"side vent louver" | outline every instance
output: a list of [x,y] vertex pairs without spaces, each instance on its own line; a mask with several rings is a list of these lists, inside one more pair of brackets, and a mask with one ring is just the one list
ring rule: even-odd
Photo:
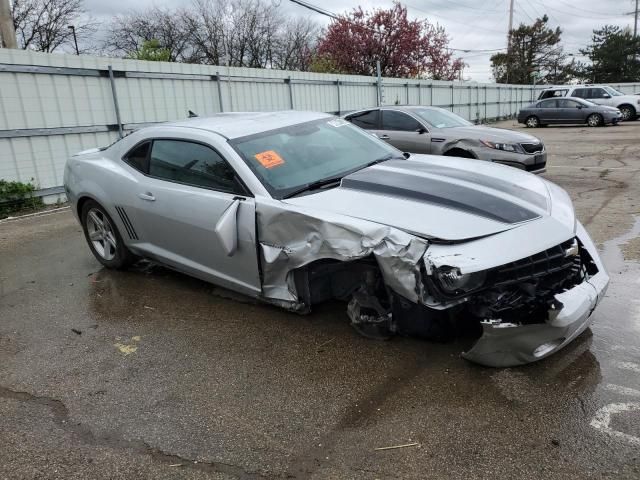
[[115,206],[116,209],[124,226],[127,231],[129,238],[134,240],[138,240],[138,237],[134,228],[126,212],[123,207]]

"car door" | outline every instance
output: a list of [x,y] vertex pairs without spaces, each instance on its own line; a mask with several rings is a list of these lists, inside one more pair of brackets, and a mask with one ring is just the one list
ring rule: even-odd
[[588,89],[587,97],[582,97],[595,103],[602,105],[609,105],[612,103],[610,95],[603,88],[599,87],[592,87]]
[[549,99],[539,102],[537,106],[539,114],[540,122],[543,124],[550,124],[561,123],[561,115],[557,107],[558,99]]
[[404,112],[388,109],[381,109],[381,128],[377,133],[379,137],[404,152],[417,153],[431,153],[431,136],[426,127],[413,117]]
[[[252,295],[261,291],[257,259],[254,200],[229,163],[211,145],[189,140],[170,138],[160,138],[152,140],[146,175],[139,185],[139,220],[147,238],[146,251],[153,257],[168,265],[217,284]],[[222,223],[235,229],[237,243],[232,253],[219,232]]]
[[562,123],[584,123],[585,120],[583,108],[583,104],[571,99],[558,99],[558,109],[560,113],[560,118],[562,119]]

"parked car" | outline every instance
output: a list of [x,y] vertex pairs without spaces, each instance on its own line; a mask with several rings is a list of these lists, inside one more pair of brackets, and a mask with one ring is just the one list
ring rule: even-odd
[[344,118],[354,124],[372,133],[401,150],[407,152],[473,158],[508,165],[534,173],[541,173],[545,171],[547,158],[543,142],[534,136],[509,130],[476,125],[447,110],[435,107],[413,106],[390,106],[363,110],[346,114]]
[[474,160],[415,154],[406,159],[400,151],[347,122],[327,114],[308,112],[274,112],[270,113],[230,113],[142,128],[106,148],[85,151],[68,159],[64,176],[65,191],[95,259],[108,268],[124,268],[141,256],[171,268],[293,311],[305,313],[321,302],[336,299],[347,301],[347,315],[356,329],[369,336],[386,337],[399,333],[446,339],[463,327],[478,339],[463,357],[485,365],[508,366],[537,361],[564,347],[589,326],[592,313],[610,281],[593,243],[576,217],[568,194],[555,184],[524,171]]
[[556,97],[573,97],[585,99],[597,104],[618,108],[621,112],[623,121],[635,120],[640,113],[640,99],[633,95],[624,94],[609,86],[581,85],[575,85],[573,86],[566,86],[547,88],[540,93],[538,100]]
[[586,124],[592,127],[603,126],[607,124],[616,124],[623,118],[620,110],[616,108],[597,104],[578,98],[549,98],[530,105],[521,109],[517,117],[518,122],[533,128],[553,124]]

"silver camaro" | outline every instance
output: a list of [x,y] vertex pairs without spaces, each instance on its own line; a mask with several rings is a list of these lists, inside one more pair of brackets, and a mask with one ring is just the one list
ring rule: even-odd
[[278,112],[270,113],[230,113],[143,128],[106,148],[85,151],[67,160],[64,187],[93,254],[106,267],[123,268],[142,257],[292,311],[307,313],[318,303],[333,299],[344,300],[351,324],[364,335],[381,339],[404,333],[442,341],[457,336],[474,341],[462,356],[488,366],[511,366],[539,360],[564,347],[589,326],[591,314],[610,282],[589,235],[577,220],[569,197],[561,188],[537,176],[506,166],[451,157],[415,155],[406,158],[400,151],[339,118],[312,112]]

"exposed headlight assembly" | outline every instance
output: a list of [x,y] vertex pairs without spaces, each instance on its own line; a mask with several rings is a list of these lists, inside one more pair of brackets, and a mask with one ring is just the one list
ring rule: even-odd
[[475,272],[466,274],[461,273],[458,268],[446,267],[436,269],[436,275],[440,288],[448,295],[463,294],[478,289],[484,285],[486,278],[486,271]]
[[493,142],[485,140],[479,140],[482,144],[489,148],[510,152],[519,152],[519,146],[515,144],[509,144],[505,143]]

